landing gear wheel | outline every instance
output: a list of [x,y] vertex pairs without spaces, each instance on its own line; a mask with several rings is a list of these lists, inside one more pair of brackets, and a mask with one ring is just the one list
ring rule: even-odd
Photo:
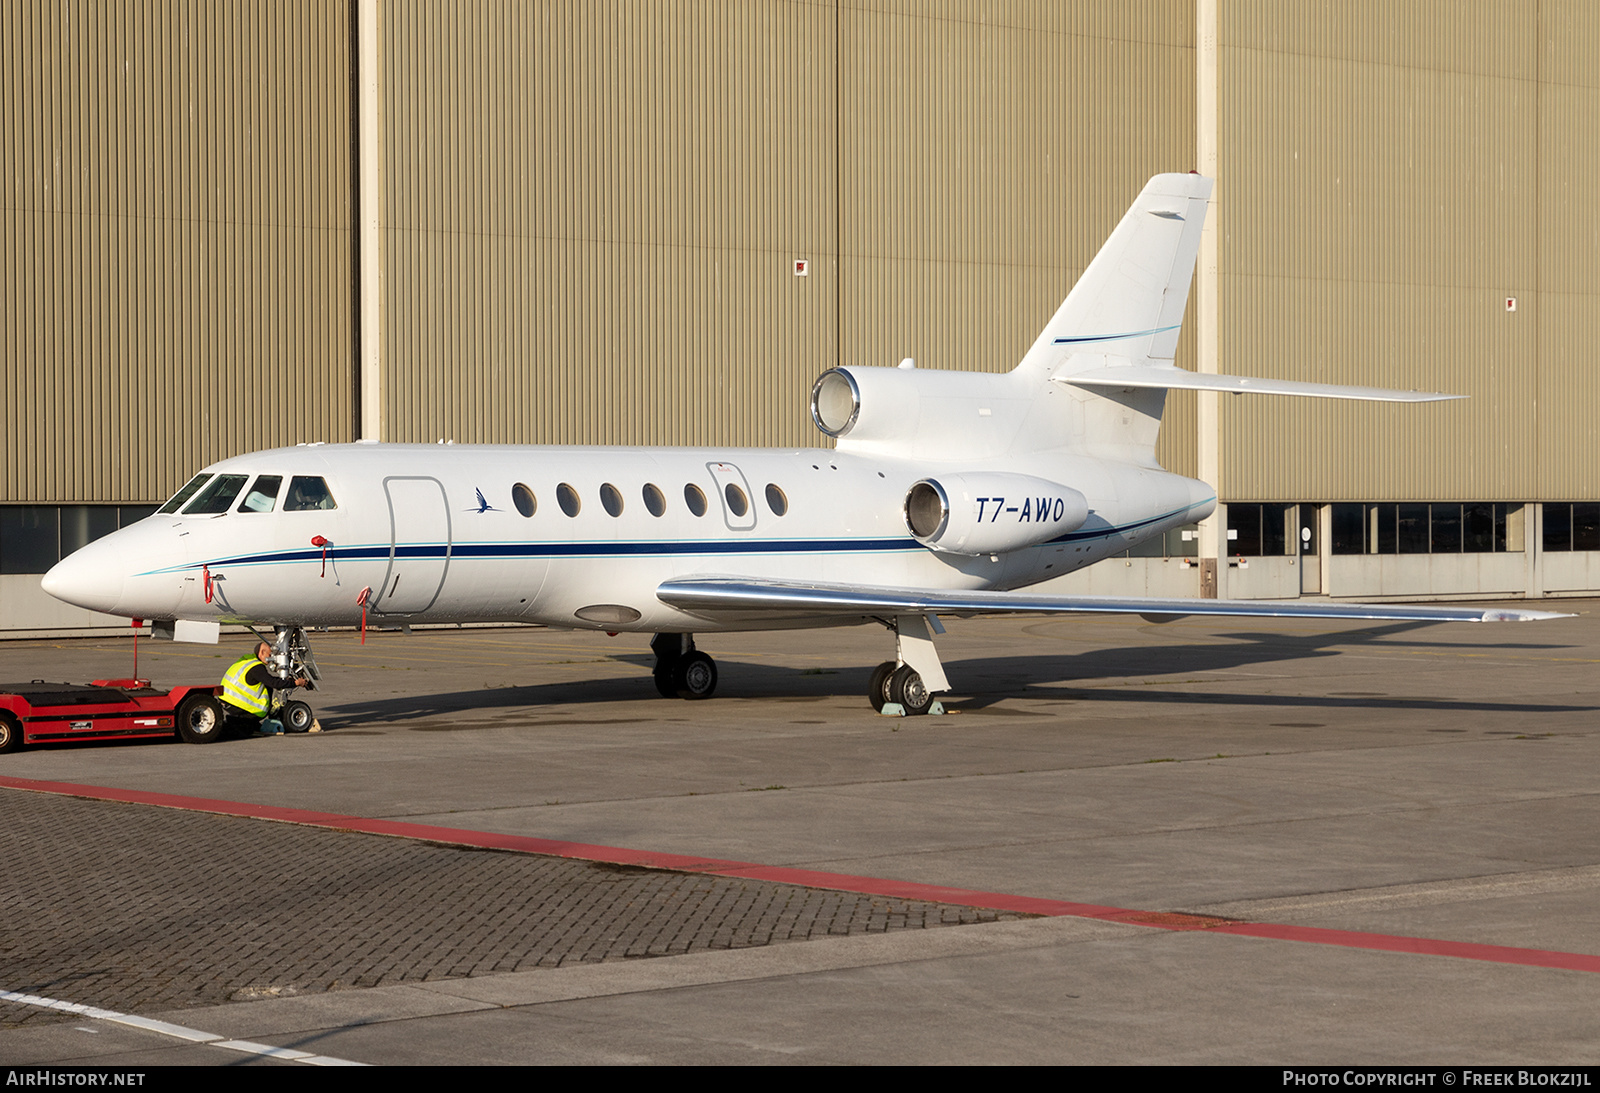
[[714,693],[717,682],[717,672],[713,659],[706,654],[696,651],[681,657],[673,667],[673,676],[677,697],[692,700],[708,699]]
[[315,719],[312,708],[304,701],[292,700],[284,704],[279,714],[279,718],[282,722],[286,731],[290,733],[305,733],[309,731]]
[[890,700],[900,704],[907,716],[925,715],[931,709],[934,700],[932,693],[928,691],[920,675],[908,665],[901,665],[892,675],[888,685]]
[[676,698],[678,694],[677,688],[674,678],[674,670],[672,665],[657,666],[653,671],[653,678],[656,689],[662,698]]
[[0,713],[0,754],[8,753],[20,749],[23,742],[23,732],[20,724],[4,713]]
[[185,698],[177,712],[177,731],[180,738],[187,743],[196,744],[210,743],[223,738],[223,713],[220,703],[210,694],[196,693]]
[[867,694],[874,710],[881,713],[885,704],[891,701],[889,694],[889,682],[898,666],[895,661],[885,661],[874,669],[869,679]]

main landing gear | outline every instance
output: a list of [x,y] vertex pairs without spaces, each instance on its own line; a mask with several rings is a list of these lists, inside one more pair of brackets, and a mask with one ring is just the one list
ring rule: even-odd
[[712,658],[696,649],[692,634],[662,633],[652,637],[651,648],[657,657],[653,677],[658,692],[664,697],[697,700],[710,698],[715,691],[717,680],[717,668]]
[[948,690],[949,686],[932,640],[932,634],[944,632],[935,615],[902,615],[883,622],[897,635],[897,660],[883,662],[873,672],[869,680],[868,698],[877,712],[895,716],[915,716],[945,712],[934,696],[936,692]]
[[[872,672],[867,695],[876,711],[891,716],[915,716],[945,712],[933,695],[950,688],[933,642],[933,634],[944,632],[936,617],[931,615],[902,615],[880,620],[896,634],[896,660],[883,662]],[[657,633],[649,643],[656,659],[652,677],[661,696],[697,700],[711,697],[717,685],[717,668],[712,658],[696,649],[691,633]]]

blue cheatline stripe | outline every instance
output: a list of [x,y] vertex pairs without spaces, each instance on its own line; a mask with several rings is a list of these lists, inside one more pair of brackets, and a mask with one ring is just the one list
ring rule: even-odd
[[1144,330],[1112,334],[1061,336],[1052,339],[1052,344],[1073,344],[1119,340],[1152,335],[1178,329],[1180,324],[1175,324],[1160,328],[1153,328]]
[[[507,543],[401,544],[392,551],[400,559],[450,558],[484,559],[792,554],[798,555],[903,552],[923,551],[924,547],[912,538],[895,538],[848,540],[777,540],[603,541]],[[148,573],[182,572],[196,570],[203,564],[211,567],[321,562],[324,556],[320,548],[219,557],[202,563],[153,570]],[[326,556],[329,563],[357,560],[388,560],[392,547],[383,544],[329,549]]]

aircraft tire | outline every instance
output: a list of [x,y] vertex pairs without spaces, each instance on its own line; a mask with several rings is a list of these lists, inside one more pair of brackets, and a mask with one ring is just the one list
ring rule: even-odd
[[21,725],[7,713],[0,711],[0,754],[12,752],[21,749],[23,742],[23,731]]
[[177,731],[180,738],[187,743],[196,744],[210,743],[222,738],[224,721],[220,703],[210,694],[199,693],[189,695],[179,707],[177,717]]
[[284,704],[279,716],[287,732],[292,733],[305,733],[309,731],[315,719],[313,710],[307,703],[297,700],[293,700]]
[[711,657],[704,653],[696,651],[680,658],[674,666],[673,673],[677,697],[689,700],[700,700],[709,698],[714,694],[717,682],[717,672],[715,664]]
[[924,684],[920,675],[908,665],[901,665],[891,676],[889,684],[890,699],[901,705],[908,717],[926,714],[933,705],[934,698]]
[[671,666],[657,666],[652,672],[655,687],[661,697],[666,698],[676,698],[678,694],[673,671]]
[[879,713],[890,700],[889,691],[889,683],[898,666],[896,661],[885,661],[876,667],[871,674],[867,691],[868,697],[875,711]]

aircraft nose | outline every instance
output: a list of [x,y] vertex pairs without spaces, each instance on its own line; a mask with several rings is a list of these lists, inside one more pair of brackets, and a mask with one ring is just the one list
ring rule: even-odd
[[91,544],[60,561],[45,574],[41,582],[42,589],[52,596],[75,606],[116,615],[116,608],[122,598],[125,575],[123,568],[114,556],[108,556],[106,551],[95,549],[100,544]]

